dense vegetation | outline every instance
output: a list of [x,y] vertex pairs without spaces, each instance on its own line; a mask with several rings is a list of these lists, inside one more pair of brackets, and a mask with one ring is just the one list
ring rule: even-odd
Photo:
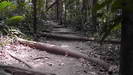
[[[111,34],[112,35],[108,38],[111,39],[120,39],[121,18],[121,9],[119,9],[120,5],[118,1],[108,0],[110,1],[102,0],[57,0],[53,1],[47,0],[32,0],[34,1],[28,0],[22,0],[18,1],[12,0],[8,1],[4,0],[6,1],[1,1],[0,5],[1,23],[2,28],[1,31],[2,34],[7,34],[14,29],[19,29],[21,32],[26,33],[33,32],[35,33],[39,31],[36,31],[43,27],[44,29],[42,30],[47,31],[46,25],[42,25],[48,20],[52,20],[64,25],[68,27],[73,27],[75,30],[82,31],[86,34],[85,35],[91,36],[100,37],[99,39],[104,40],[107,36]],[[4,26],[4,30],[3,28]]]

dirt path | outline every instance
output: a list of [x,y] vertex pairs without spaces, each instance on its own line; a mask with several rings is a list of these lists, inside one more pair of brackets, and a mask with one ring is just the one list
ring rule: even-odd
[[[50,66],[52,67],[47,70],[56,73],[58,75],[97,75],[97,74],[93,68],[94,67],[90,65],[89,62],[85,62],[83,59],[79,59],[78,61],[78,59],[70,58],[71,57],[57,56],[51,55],[51,59],[53,59],[49,61],[52,62],[54,66]],[[70,49],[71,50],[75,50],[80,52],[83,53],[87,54],[91,54],[91,52],[94,52],[92,50],[86,42],[74,41],[68,41],[49,39],[42,37],[40,41],[43,42],[44,42],[45,39],[45,42],[56,45],[66,48]],[[73,31],[72,29],[60,26],[59,26],[55,24],[55,26],[53,26],[53,30],[51,32],[53,33],[62,35],[67,36],[83,36],[78,33]]]
[[[3,48],[5,50],[7,50],[11,52],[16,56],[24,60],[32,66],[34,67],[34,69],[45,72],[55,73],[57,75],[99,75],[97,71],[93,68],[95,67],[89,64],[89,63],[82,59],[77,59],[65,56],[56,55],[48,53],[44,51],[41,51],[24,46],[19,44],[14,44],[16,45],[8,45]],[[39,37],[41,38],[39,39],[41,42],[45,42],[56,45],[73,50],[79,51],[79,52],[87,54],[90,56],[91,55],[93,55],[93,49],[91,49],[87,42],[73,41],[68,41],[47,39],[43,37]],[[3,55],[6,54],[1,48],[0,53],[0,63],[3,64],[10,64],[19,66],[23,66],[27,67],[24,64],[14,59],[8,55]],[[59,35],[74,36],[79,36],[79,34],[70,29],[66,28],[58,27],[55,25],[55,27],[53,29],[52,33],[61,34]]]

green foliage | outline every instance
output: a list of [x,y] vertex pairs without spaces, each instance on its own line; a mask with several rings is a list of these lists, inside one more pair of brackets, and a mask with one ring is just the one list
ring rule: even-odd
[[9,18],[4,22],[9,25],[10,25],[18,23],[24,20],[26,18],[23,16],[14,16]]
[[105,1],[101,3],[100,2],[96,2],[98,3],[92,8],[93,12],[95,12],[105,7],[111,3],[112,3],[112,0],[105,0]]
[[121,24],[120,22],[119,24],[113,27],[112,30],[113,31],[115,31],[120,30],[122,25]]
[[[2,1],[0,4],[0,15],[1,19],[0,22],[1,20],[0,27],[0,34],[8,35],[6,34],[10,33],[9,28],[10,30],[10,26],[9,25],[13,24],[18,23],[23,20],[24,20],[24,17],[22,16],[16,16],[10,17],[12,16],[12,12],[16,9],[16,5],[12,2],[8,1]],[[11,18],[8,18],[9,17]]]
[[92,11],[97,13],[97,17],[100,27],[100,31],[101,41],[105,40],[111,33],[112,32],[117,31],[121,29],[121,20],[122,22],[121,15],[120,16],[121,12],[120,11],[122,7],[121,3],[123,2],[120,0],[101,0],[101,3],[99,0],[98,2],[94,8],[92,8]]
[[[121,24],[120,24],[122,19],[120,18],[122,17],[118,17],[116,18],[112,21],[109,23],[108,22],[109,25],[103,28],[102,33],[101,41],[105,40],[111,33],[111,32],[116,31],[121,29]],[[106,24],[107,24],[107,23],[106,22]]]
[[8,10],[9,11],[8,9],[13,10],[17,7],[11,2],[5,1],[4,1],[0,3],[0,12],[3,12]]
[[8,36],[13,37],[20,37],[25,36],[19,29],[15,28],[10,28],[9,31]]
[[8,7],[12,5],[12,2],[11,2],[4,1],[0,3],[0,10],[4,10]]
[[9,31],[9,27],[6,25],[2,25],[1,23],[0,28],[0,34],[7,35]]
[[72,7],[75,3],[76,0],[66,0],[66,7],[67,9]]

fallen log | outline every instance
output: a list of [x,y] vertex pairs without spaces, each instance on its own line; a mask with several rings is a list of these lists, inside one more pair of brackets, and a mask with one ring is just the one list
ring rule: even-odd
[[[40,36],[46,37],[49,38],[63,40],[67,40],[80,41],[91,41],[101,43],[101,42],[100,40],[92,38],[84,37],[71,36],[67,36],[58,34],[48,33],[42,32],[44,33],[40,32],[39,35]],[[116,44],[120,44],[120,41],[114,40],[106,40],[102,41],[103,43],[107,43],[110,44],[108,43]]]
[[[56,75],[57,74],[50,73],[46,73],[38,71],[37,70],[24,68],[15,66],[7,65],[0,64],[0,69],[2,69],[9,72],[13,73],[13,75]],[[16,74],[16,73],[17,73],[18,74]]]
[[17,38],[17,42],[19,42],[21,44],[29,46],[29,47],[38,49],[44,51],[45,50],[46,51],[54,54],[65,55],[76,58],[82,58],[91,62],[96,63],[96,64],[101,66],[102,67],[106,70],[109,70],[110,66],[111,65],[107,63],[102,60],[97,58],[89,57],[86,55],[82,53],[74,51],[68,49],[64,49],[64,48],[58,46],[45,43],[30,41],[19,38]]
[[57,3],[57,1],[54,2],[48,7],[44,13],[45,13]]

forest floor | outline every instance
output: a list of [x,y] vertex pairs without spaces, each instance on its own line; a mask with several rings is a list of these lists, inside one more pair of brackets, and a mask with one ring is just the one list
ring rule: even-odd
[[[30,47],[19,44],[9,44],[0,49],[0,64],[5,64],[16,65],[22,67],[20,66],[26,67],[23,63],[13,58],[4,51],[7,50],[9,51],[17,57],[25,61],[29,64],[36,70],[38,70],[44,72],[48,72],[53,73],[57,75],[107,75],[109,74],[100,67],[101,66],[93,65],[89,62],[82,59],[77,59],[70,57],[53,54],[49,53],[45,51],[41,51],[31,48]],[[114,55],[110,56],[111,49],[115,49],[118,53],[118,46],[115,46],[111,44],[107,44],[103,46],[102,46],[99,44],[93,42],[85,41],[86,42],[78,41],[69,41],[61,40],[49,39],[45,37],[39,37],[38,41],[47,43],[52,44],[63,47],[64,48],[76,51],[86,54],[91,57],[96,57],[100,59],[102,59],[109,63],[114,64],[118,64],[118,58],[115,57],[118,56],[116,52]],[[61,26],[62,27],[58,27],[56,23],[54,28],[54,25],[51,32],[55,34],[58,34],[68,36],[83,36],[83,35],[77,32],[74,32],[72,29]]]

